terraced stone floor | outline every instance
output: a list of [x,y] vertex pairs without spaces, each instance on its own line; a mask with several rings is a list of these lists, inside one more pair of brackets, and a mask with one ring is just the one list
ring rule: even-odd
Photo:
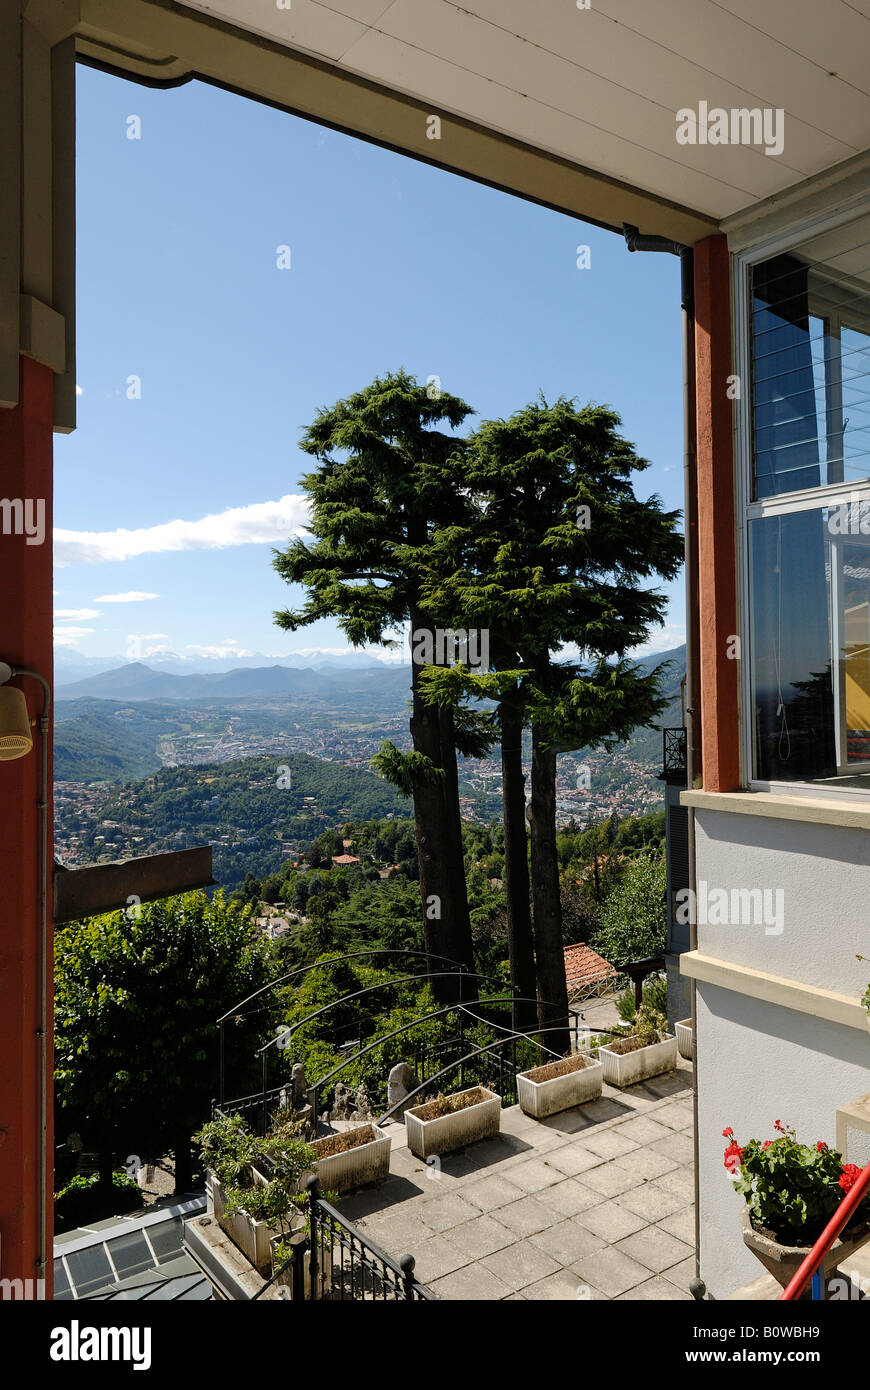
[[502,1111],[500,1135],[443,1158],[432,1168],[409,1153],[402,1124],[392,1124],[391,1172],[387,1182],[345,1196],[340,1209],[391,1256],[415,1255],[417,1277],[445,1300],[581,1299],[594,1300],[689,1300],[688,1283],[694,1277],[693,1172],[691,1068],[682,1061],[677,1071],[620,1092],[605,1085],[601,1099],[542,1121],[531,1120],[517,1106]]

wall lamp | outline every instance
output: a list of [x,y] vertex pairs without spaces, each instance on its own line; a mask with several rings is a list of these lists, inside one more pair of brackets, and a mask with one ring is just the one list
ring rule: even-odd
[[6,684],[17,671],[8,663],[0,661],[0,760],[4,761],[20,758],[31,751],[33,744],[30,721],[24,691]]

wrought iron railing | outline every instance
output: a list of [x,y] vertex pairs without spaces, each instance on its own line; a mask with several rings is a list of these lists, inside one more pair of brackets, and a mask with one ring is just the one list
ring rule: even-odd
[[320,1195],[318,1178],[314,1176],[308,1180],[308,1227],[306,1235],[292,1240],[292,1254],[253,1297],[260,1299],[271,1286],[279,1285],[283,1296],[296,1300],[327,1301],[436,1301],[437,1296],[415,1278],[415,1259],[409,1253],[396,1260],[385,1252]]
[[685,727],[667,727],[662,729],[663,748],[661,780],[672,782],[684,782],[687,774],[687,731]]

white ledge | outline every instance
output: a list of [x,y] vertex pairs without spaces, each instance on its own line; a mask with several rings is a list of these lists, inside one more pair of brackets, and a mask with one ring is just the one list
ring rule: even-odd
[[681,804],[695,809],[751,815],[807,823],[826,824],[864,831],[870,830],[870,801],[828,799],[811,796],[791,796],[759,791],[712,792],[700,790],[688,790],[681,793]]
[[856,997],[804,984],[798,981],[739,965],[710,956],[696,950],[680,955],[681,973],[695,980],[713,984],[738,993],[866,1032],[870,1030],[870,1016]]

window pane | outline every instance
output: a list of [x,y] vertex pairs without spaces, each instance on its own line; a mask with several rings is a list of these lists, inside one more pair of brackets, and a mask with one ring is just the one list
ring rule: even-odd
[[752,271],[752,402],[754,498],[763,498],[828,484],[870,478],[870,219],[865,218],[816,237],[796,250],[757,264]]
[[750,525],[752,601],[751,661],[754,774],[760,780],[825,782],[832,787],[870,787],[870,502],[855,501],[840,506],[755,520]]

